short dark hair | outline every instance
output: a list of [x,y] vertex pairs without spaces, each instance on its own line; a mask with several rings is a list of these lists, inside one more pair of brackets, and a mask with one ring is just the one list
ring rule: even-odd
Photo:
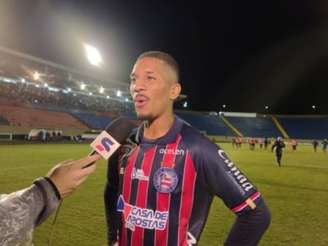
[[142,53],[137,59],[137,61],[141,59],[146,57],[155,58],[160,60],[166,63],[173,71],[176,74],[177,80],[176,82],[180,82],[179,67],[178,63],[170,54],[160,51],[149,51]]

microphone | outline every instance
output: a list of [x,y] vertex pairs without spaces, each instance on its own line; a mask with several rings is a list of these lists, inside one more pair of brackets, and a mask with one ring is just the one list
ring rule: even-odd
[[[119,117],[114,120],[108,124],[104,130],[96,138],[90,145],[94,150],[88,155],[100,154],[104,159],[108,160],[120,146],[128,137],[133,129],[136,128],[136,125],[132,123],[132,121],[126,117]],[[85,168],[94,164],[94,162],[82,167]]]

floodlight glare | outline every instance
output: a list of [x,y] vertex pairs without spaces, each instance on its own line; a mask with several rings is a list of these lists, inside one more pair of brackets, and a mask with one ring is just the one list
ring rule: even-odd
[[86,55],[88,60],[92,65],[97,66],[99,67],[103,61],[100,53],[97,48],[88,44],[84,44],[84,47]]
[[40,79],[40,75],[36,70],[33,74],[33,79],[35,80],[39,80]]

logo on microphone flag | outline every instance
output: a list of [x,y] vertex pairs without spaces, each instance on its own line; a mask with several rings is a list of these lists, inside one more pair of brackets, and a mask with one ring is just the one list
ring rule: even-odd
[[97,137],[90,145],[92,148],[93,149],[105,159],[108,160],[111,155],[120,147],[120,144],[109,134],[105,131],[102,131],[100,135],[97,136]]

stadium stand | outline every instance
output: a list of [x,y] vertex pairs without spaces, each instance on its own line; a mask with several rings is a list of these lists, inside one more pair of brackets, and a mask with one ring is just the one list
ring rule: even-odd
[[137,118],[137,117],[136,113],[131,111],[128,111],[122,114],[122,116],[124,116],[132,120],[136,120]]
[[276,137],[281,136],[281,134],[275,126],[270,117],[265,117],[261,116],[255,117],[233,117],[229,116],[228,118],[226,115],[226,119],[228,119],[230,123],[242,133],[244,137]]
[[278,116],[279,121],[291,138],[306,139],[323,139],[328,137],[328,116],[318,116],[314,117],[306,116]]
[[209,135],[226,136],[233,136],[235,135],[223,122],[218,116],[212,115],[205,113],[186,111],[178,111],[175,113],[179,116],[194,127],[203,132],[207,132],[205,133]]
[[104,129],[112,120],[112,118],[108,116],[103,115],[99,115],[90,113],[72,113],[73,117],[74,116],[87,125],[91,128],[94,129]]
[[[0,47],[0,128],[1,132],[26,133],[32,128],[80,129],[79,133],[89,128],[102,129],[113,119],[118,116],[125,116],[135,121],[136,125],[141,123],[137,119],[129,93],[128,84],[97,77],[68,67],[15,51]],[[295,117],[280,116],[264,117],[260,115],[240,117],[236,115],[225,116],[208,113],[176,110],[176,114],[196,128],[209,135],[218,136],[271,137],[280,136],[301,139],[322,139],[328,137],[328,116],[316,117],[307,116]],[[100,85],[105,91],[100,92]],[[84,84],[85,88],[80,87]]]
[[41,127],[45,128],[74,129],[86,130],[89,128],[73,117],[69,114],[62,112],[53,112],[44,110],[40,110],[31,108],[26,108],[19,106],[0,105],[0,115],[8,120],[8,121],[11,126],[24,127],[37,128]]

